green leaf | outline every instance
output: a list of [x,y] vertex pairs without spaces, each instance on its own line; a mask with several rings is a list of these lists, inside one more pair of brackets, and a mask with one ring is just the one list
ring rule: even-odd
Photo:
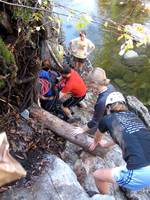
[[39,21],[40,21],[43,16],[41,13],[34,13],[32,16],[34,20]]
[[108,26],[108,22],[105,22],[104,25],[105,28],[109,27]]
[[75,24],[76,29],[79,30],[85,28],[86,25],[84,24],[79,21]]
[[138,42],[136,45],[136,47],[139,47],[143,45],[143,42]]
[[117,38],[117,41],[119,41],[124,38],[124,34],[123,34]]
[[50,16],[48,16],[48,19],[51,21],[53,21],[53,18]]
[[82,15],[76,23],[75,27],[79,30],[79,29],[83,29],[84,28],[90,23],[91,23],[92,19],[91,16],[87,15]]

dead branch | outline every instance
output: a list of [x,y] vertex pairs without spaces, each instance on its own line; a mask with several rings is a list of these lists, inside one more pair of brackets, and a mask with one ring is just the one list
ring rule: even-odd
[[[89,152],[89,146],[90,142],[91,144],[92,138],[87,135],[86,132],[81,134],[76,135],[73,135],[73,132],[75,128],[74,126],[62,120],[46,111],[36,106],[37,107],[31,107],[30,112],[32,117],[38,121],[43,125],[43,127],[47,128],[54,132],[56,134],[68,140],[73,143],[78,145],[84,149],[84,150]],[[107,148],[103,148],[99,146],[92,152],[89,153],[91,153],[95,155],[97,155],[103,158],[107,153],[110,150]]]

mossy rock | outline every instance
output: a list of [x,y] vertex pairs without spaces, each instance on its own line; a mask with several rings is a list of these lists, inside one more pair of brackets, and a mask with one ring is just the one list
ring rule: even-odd
[[15,64],[15,60],[13,55],[8,49],[5,45],[5,44],[0,36],[0,54],[4,59],[7,65],[14,64]]
[[[11,81],[15,79],[16,78],[18,69],[15,63],[15,59],[13,55],[9,50],[3,41],[1,37],[0,40],[0,75],[4,76],[4,77],[8,76],[7,82],[9,78]],[[0,90],[2,90],[5,86],[5,77],[3,80],[3,77],[0,81]]]

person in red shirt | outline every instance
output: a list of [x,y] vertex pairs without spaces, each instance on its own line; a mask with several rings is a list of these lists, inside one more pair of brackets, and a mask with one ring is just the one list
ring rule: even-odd
[[74,70],[67,66],[66,68],[65,66],[61,73],[62,75],[62,77],[65,81],[65,85],[61,91],[59,95],[59,98],[62,99],[62,98],[68,96],[66,95],[71,95],[70,98],[69,98],[63,102],[62,107],[63,111],[65,112],[69,119],[73,120],[73,117],[69,108],[76,105],[81,101],[83,100],[86,94],[87,89],[86,85],[83,80],[78,73]]

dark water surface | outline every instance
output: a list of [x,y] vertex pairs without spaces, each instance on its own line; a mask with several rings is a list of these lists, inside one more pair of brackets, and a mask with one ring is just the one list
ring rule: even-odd
[[[95,23],[92,23],[85,28],[87,33],[87,37],[95,43],[96,49],[91,58],[94,67],[101,67],[105,69],[109,78],[112,80],[115,85],[119,87],[122,92],[127,95],[133,95],[140,99],[145,105],[150,106],[150,50],[148,47],[147,49],[141,48],[136,50],[140,56],[138,59],[134,59],[129,63],[125,62],[118,54],[120,50],[121,41],[117,42],[118,35],[117,33],[118,31],[112,27],[109,31],[105,31],[104,22],[106,21],[103,19],[110,19],[114,21],[118,24],[127,24],[138,23],[145,24],[150,27],[150,13],[144,11],[140,4],[130,1],[130,3],[122,5],[117,4],[118,0],[64,0],[66,1],[55,0],[55,2],[59,3],[67,7],[88,13],[94,19]],[[78,36],[78,31],[75,27],[76,20],[73,18],[70,20],[65,17],[63,19],[63,29],[65,33],[67,47],[70,40]],[[56,10],[62,13],[68,14],[67,9],[58,9]],[[150,1],[144,1],[148,3]]]

